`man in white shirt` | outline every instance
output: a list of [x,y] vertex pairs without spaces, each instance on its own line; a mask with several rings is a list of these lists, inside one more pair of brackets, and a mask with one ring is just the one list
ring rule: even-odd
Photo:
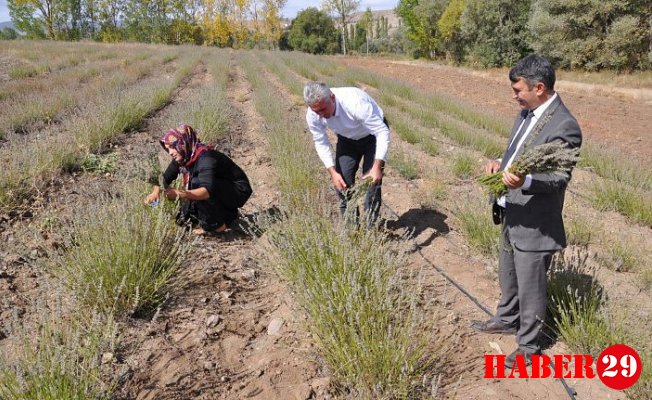
[[[384,164],[386,160],[390,137],[390,131],[382,110],[372,98],[363,90],[353,87],[330,88],[323,82],[309,82],[304,88],[304,99],[309,108],[306,117],[308,127],[312,135],[318,155],[327,169],[341,200],[340,211],[344,214],[347,208],[348,197],[346,193],[355,183],[355,175],[362,160],[363,179],[368,177],[373,181],[365,197],[364,208],[367,213],[368,222],[375,222],[379,213],[381,202],[381,187]],[[327,128],[331,129],[337,136],[335,159],[327,135]]]
[[518,348],[506,358],[506,367],[511,368],[518,356],[523,357],[527,365],[532,361],[532,355],[541,353],[541,328],[546,320],[547,302],[546,272],[550,265],[554,253],[567,245],[562,216],[565,190],[571,177],[569,173],[537,173],[521,176],[512,173],[507,169],[525,149],[545,143],[561,142],[572,148],[580,147],[582,140],[581,130],[576,120],[562,102],[560,96],[554,91],[555,73],[550,63],[542,56],[532,54],[521,59],[509,72],[513,97],[522,109],[515,121],[505,154],[501,160],[492,160],[485,167],[485,173],[503,171],[503,181],[509,190],[505,195],[495,201],[494,210],[498,223],[502,224],[498,272],[501,296],[495,315],[487,321],[476,321],[471,325],[475,330],[486,333],[516,334]]

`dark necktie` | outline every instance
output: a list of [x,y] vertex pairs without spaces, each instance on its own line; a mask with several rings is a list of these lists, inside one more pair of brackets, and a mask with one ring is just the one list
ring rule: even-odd
[[502,160],[500,170],[504,170],[507,163],[514,154],[518,148],[518,144],[530,125],[534,115],[532,110],[529,110],[519,130],[514,137],[514,138],[507,150]]

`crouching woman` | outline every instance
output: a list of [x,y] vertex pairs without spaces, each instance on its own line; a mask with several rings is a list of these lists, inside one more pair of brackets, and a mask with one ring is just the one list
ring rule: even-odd
[[[190,223],[194,228],[193,233],[200,235],[225,231],[230,223],[238,217],[238,208],[242,207],[253,193],[245,172],[226,155],[201,142],[193,128],[187,125],[181,125],[164,133],[160,143],[172,159],[163,176],[163,195],[170,200],[180,199],[183,203],[176,221],[182,224]],[[152,191],[144,202],[148,204],[159,200],[162,188],[154,186]],[[173,189],[168,187],[181,174],[183,178],[184,189]]]

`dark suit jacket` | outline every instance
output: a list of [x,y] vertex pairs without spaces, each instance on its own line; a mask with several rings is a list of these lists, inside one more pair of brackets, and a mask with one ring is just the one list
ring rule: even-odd
[[[566,247],[566,239],[562,217],[565,190],[570,179],[570,174],[536,173],[532,175],[532,184],[528,190],[517,189],[509,190],[506,196],[506,205],[504,221],[511,241],[517,249],[525,251],[551,251]],[[580,147],[582,141],[581,130],[576,120],[565,106],[558,95],[539,119],[517,153],[516,157],[529,147],[558,140],[565,142],[571,147]],[[512,138],[518,128],[526,113],[521,112],[516,120],[512,132]]]

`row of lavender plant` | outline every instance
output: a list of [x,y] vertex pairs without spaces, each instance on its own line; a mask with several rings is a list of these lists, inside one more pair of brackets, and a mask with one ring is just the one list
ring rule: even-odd
[[200,57],[196,56],[185,57],[172,77],[161,74],[132,87],[126,88],[119,87],[106,92],[93,103],[89,103],[76,115],[62,122],[55,128],[65,134],[53,135],[24,147],[19,143],[12,143],[4,147],[0,153],[5,166],[0,173],[0,207],[5,208],[18,206],[24,202],[29,194],[51,175],[62,169],[74,169],[86,154],[96,152],[117,135],[137,127],[142,123],[145,117],[167,103],[173,91],[198,63]]
[[[404,280],[409,273],[405,265],[405,241],[392,242],[380,229],[352,229],[335,217],[331,206],[334,197],[327,190],[328,185],[318,178],[323,174],[314,153],[304,151],[311,146],[301,115],[288,115],[287,103],[278,101],[280,89],[271,81],[270,74],[249,56],[243,56],[241,63],[254,90],[257,110],[264,117],[269,133],[269,151],[280,180],[279,185],[284,201],[285,218],[270,230],[269,236],[279,273],[289,281],[298,300],[309,316],[308,328],[312,332],[338,388],[357,398],[408,398],[415,393],[422,395],[431,382],[422,375],[433,366],[434,359],[425,352],[425,344],[432,339],[417,306],[418,284],[410,288]],[[266,54],[258,59],[268,63]]]

